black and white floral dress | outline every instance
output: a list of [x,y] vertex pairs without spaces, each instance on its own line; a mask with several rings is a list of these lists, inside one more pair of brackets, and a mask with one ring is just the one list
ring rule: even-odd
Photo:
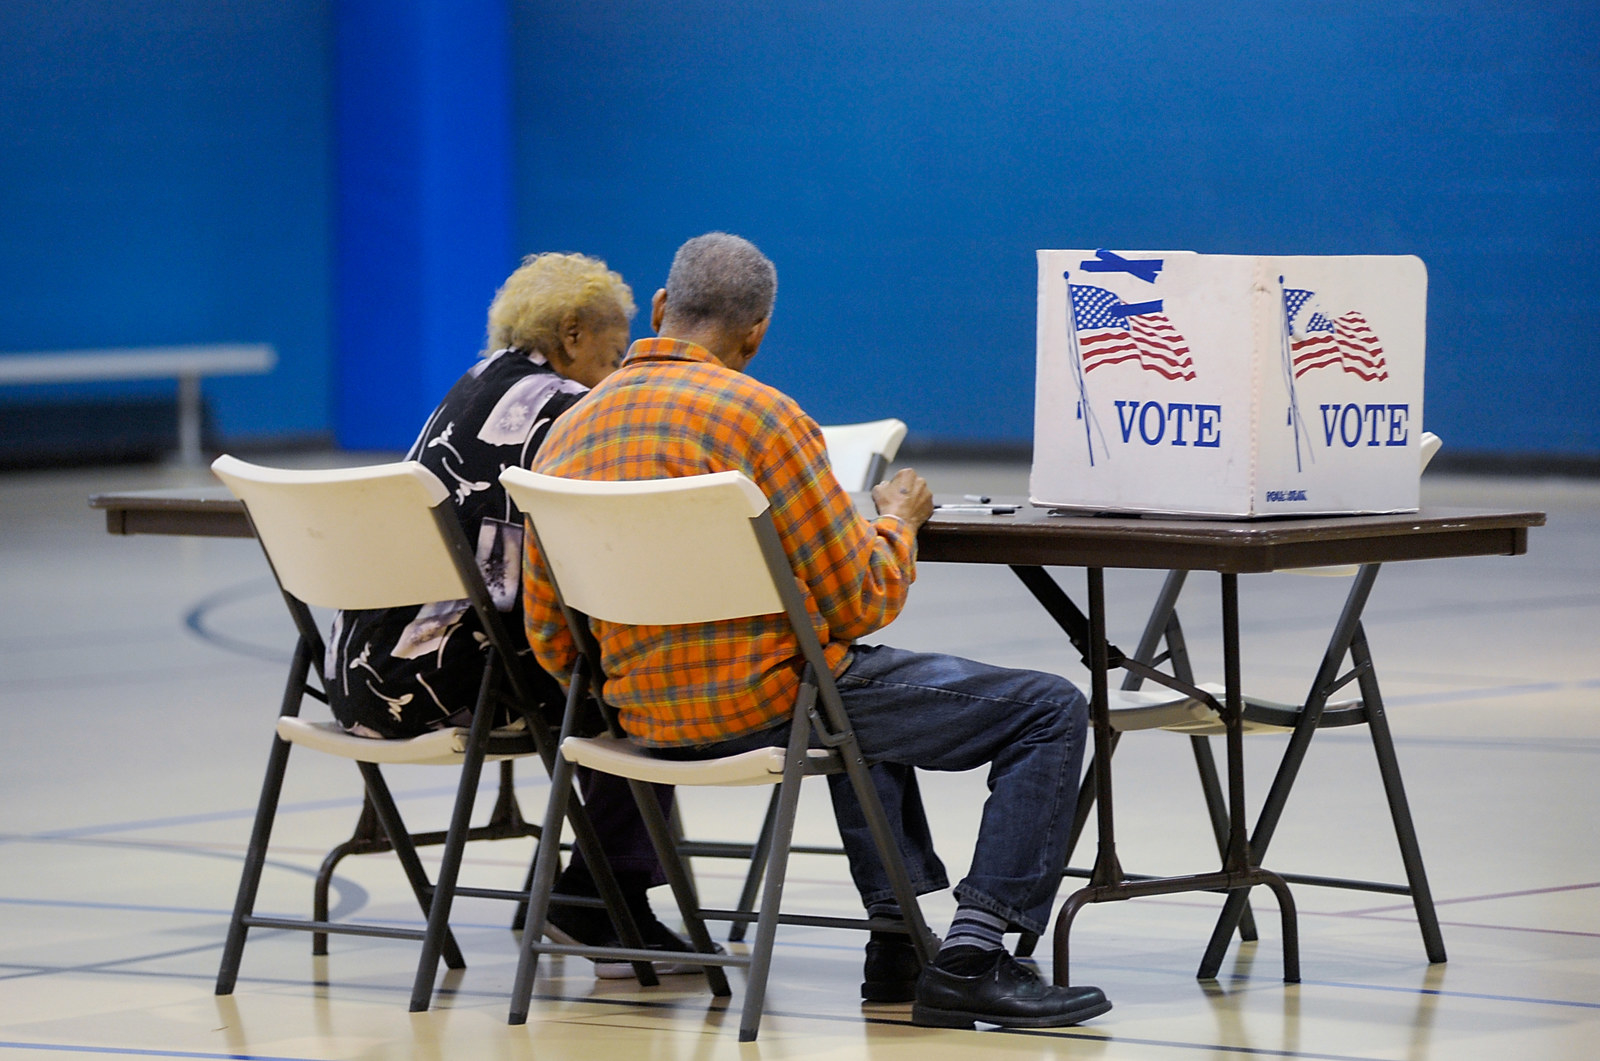
[[[452,492],[449,499],[475,552],[487,586],[516,643],[522,646],[520,579],[524,520],[497,479],[508,466],[528,466],[554,420],[586,394],[586,388],[555,373],[539,356],[503,349],[478,362],[457,381],[430,418],[406,457],[426,465]],[[465,724],[477,697],[488,647],[478,620],[465,599],[414,607],[341,611],[334,620],[323,668],[333,715],[351,731],[390,738],[415,736],[443,726]],[[562,694],[557,683],[534,667],[550,711],[559,717]]]

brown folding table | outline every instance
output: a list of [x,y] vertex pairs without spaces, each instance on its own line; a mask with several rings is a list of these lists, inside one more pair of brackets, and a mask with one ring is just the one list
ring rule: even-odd
[[[1298,982],[1298,939],[1293,899],[1284,878],[1258,865],[1261,852],[1251,848],[1245,816],[1237,575],[1316,566],[1355,564],[1363,568],[1341,618],[1341,629],[1355,630],[1379,564],[1394,561],[1482,555],[1518,555],[1526,552],[1528,528],[1544,524],[1539,512],[1488,512],[1426,508],[1409,514],[1244,521],[1229,521],[1074,514],[1022,505],[1013,514],[939,513],[919,533],[919,560],[1008,565],[1078,648],[1091,672],[1091,714],[1099,844],[1089,883],[1069,896],[1057,918],[1054,939],[1054,979],[1068,983],[1070,927],[1077,913],[1087,904],[1199,890],[1229,894],[1199,971],[1202,978],[1215,975],[1251,888],[1263,884],[1274,891],[1282,914],[1285,980]],[[1224,723],[1228,770],[1227,841],[1219,871],[1171,877],[1131,879],[1123,873],[1115,850],[1108,673],[1114,667],[1213,704]],[[1220,575],[1225,699],[1219,704],[1207,693],[1107,644],[1105,631],[1104,568],[1218,571]],[[1045,567],[1085,567],[1089,611],[1085,617]],[[1314,711],[1301,716],[1280,772],[1293,770],[1318,721]]]

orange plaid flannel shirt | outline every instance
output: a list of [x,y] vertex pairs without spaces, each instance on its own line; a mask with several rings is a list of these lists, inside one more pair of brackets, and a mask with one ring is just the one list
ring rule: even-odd
[[[634,343],[624,365],[554,424],[532,467],[541,473],[584,480],[628,481],[740,470],[767,495],[778,534],[794,565],[814,627],[835,675],[844,669],[849,642],[887,625],[901,610],[915,573],[915,535],[896,517],[862,518],[831,472],[820,430],[790,397],[720,364],[703,348],[683,340],[647,339]],[[803,659],[784,618],[781,614],[682,626],[629,626],[593,621],[607,678],[606,694],[627,733],[644,744],[660,746],[712,743],[776,724],[790,715],[799,686]],[[522,576],[526,635],[542,667],[567,684],[577,653],[530,532]]]

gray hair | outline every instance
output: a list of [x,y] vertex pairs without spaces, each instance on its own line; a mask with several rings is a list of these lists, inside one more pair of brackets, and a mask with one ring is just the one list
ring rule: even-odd
[[668,309],[674,319],[686,325],[719,324],[729,328],[743,329],[771,316],[778,281],[774,264],[746,239],[722,232],[712,232],[686,241],[676,253],[666,283]]

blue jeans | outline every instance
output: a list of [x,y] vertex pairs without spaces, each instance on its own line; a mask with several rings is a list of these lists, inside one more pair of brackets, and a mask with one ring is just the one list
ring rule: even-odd
[[[970,871],[953,892],[958,901],[975,905],[1032,932],[1043,934],[1061,880],[1087,731],[1087,703],[1082,693],[1062,677],[1041,672],[1000,668],[948,655],[910,652],[885,646],[857,645],[837,683],[842,700],[899,843],[912,882],[920,893],[947,887],[943,866],[933,848],[913,768],[964,772],[988,764],[988,791]],[[842,774],[829,777],[836,817],[855,883],[866,906],[894,898],[849,779]],[[669,758],[708,758],[787,742],[788,723],[713,745],[652,750]]]

